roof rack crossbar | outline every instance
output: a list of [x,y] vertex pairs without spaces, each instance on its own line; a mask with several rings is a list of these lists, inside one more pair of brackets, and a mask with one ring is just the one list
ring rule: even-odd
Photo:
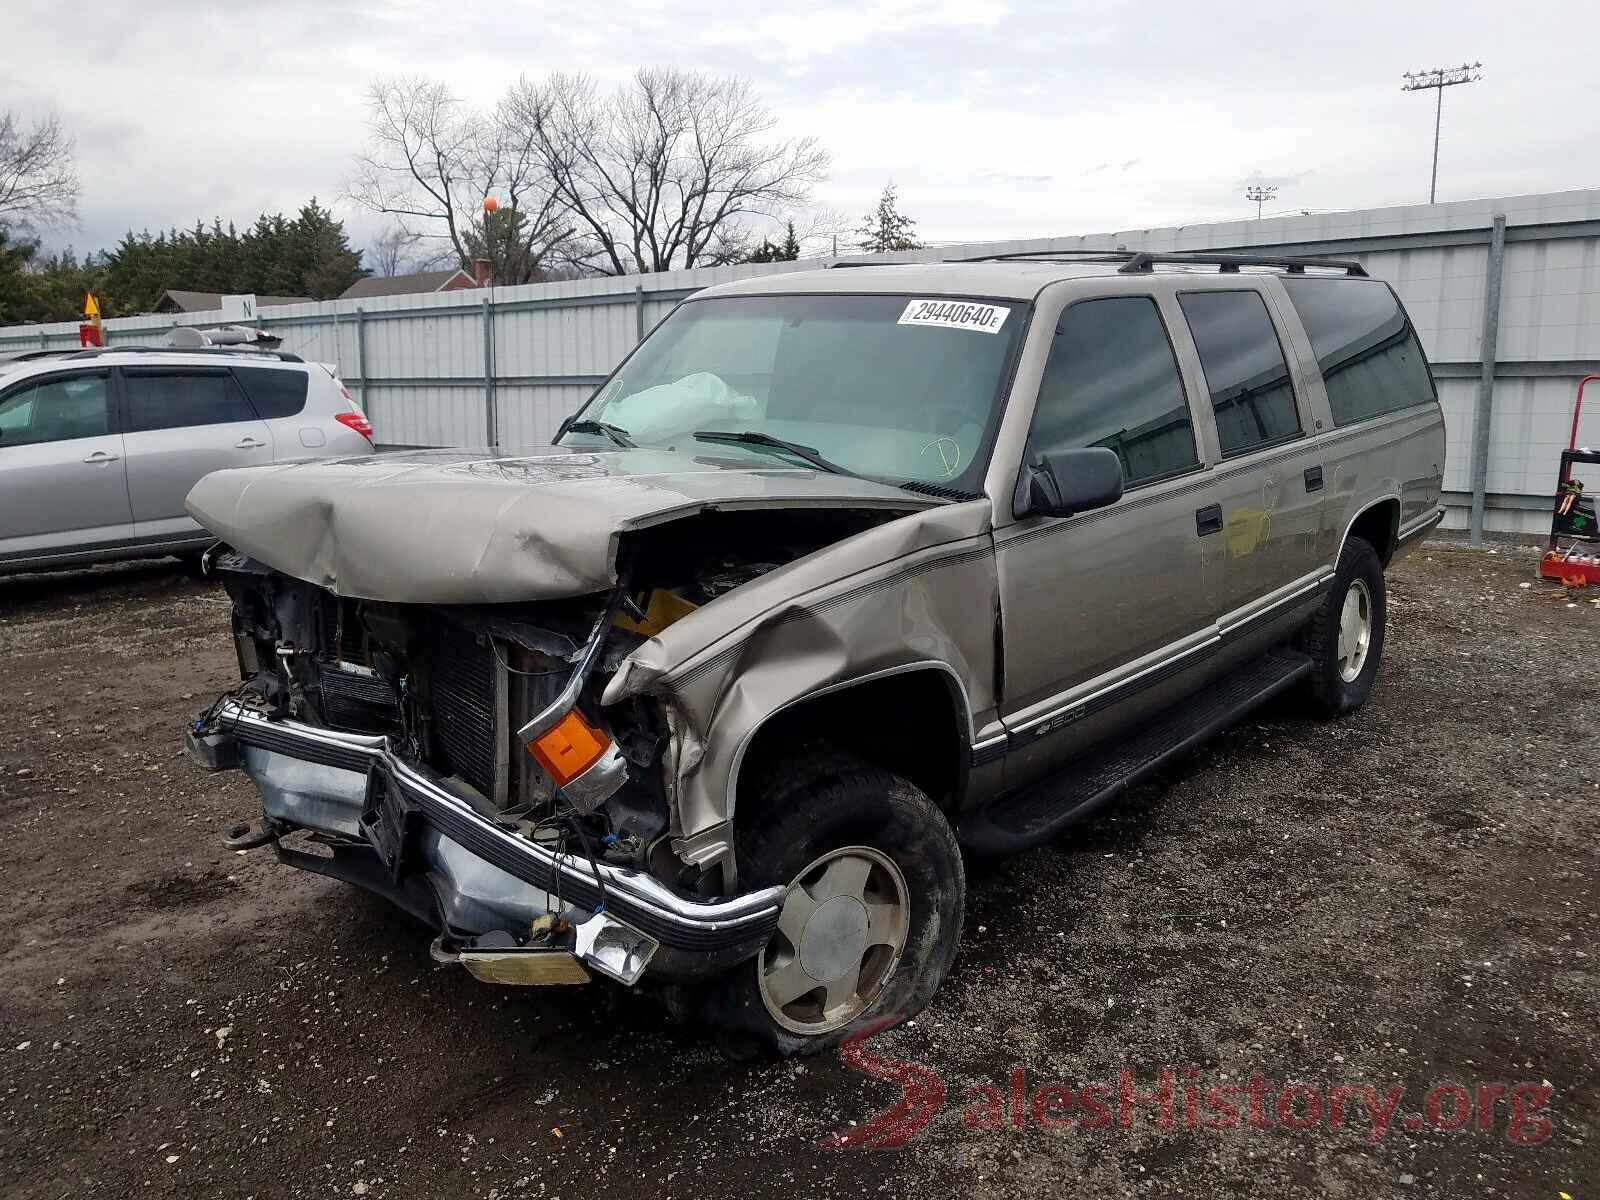
[[1242,266],[1279,267],[1292,274],[1304,274],[1307,267],[1338,269],[1351,276],[1366,277],[1364,266],[1354,260],[1228,252],[1203,252],[1162,253],[1147,251],[1073,249],[1069,250],[1014,252],[948,260],[952,262],[969,263],[1020,261],[1092,263],[1119,263],[1119,273],[1133,274],[1148,273],[1158,264],[1185,265],[1216,265],[1221,273],[1237,273]]
[[1368,274],[1359,262],[1352,260],[1302,256],[1281,256],[1244,253],[1201,252],[1163,253],[1141,251],[1130,254],[1119,269],[1119,273],[1134,274],[1151,272],[1156,264],[1177,265],[1216,265],[1221,273],[1237,273],[1242,266],[1279,267],[1293,274],[1304,274],[1307,267],[1343,270],[1348,276],[1365,278]]

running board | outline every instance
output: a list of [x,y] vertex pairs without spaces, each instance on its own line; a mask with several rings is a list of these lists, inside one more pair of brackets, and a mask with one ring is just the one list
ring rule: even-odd
[[1134,783],[1228,727],[1311,672],[1313,660],[1300,652],[1281,648],[1272,651],[1148,719],[1136,734],[1089,751],[1070,762],[1058,773],[972,812],[962,820],[957,831],[962,847],[975,855],[996,857],[1014,854],[1050,842],[1073,823],[1125,791]]

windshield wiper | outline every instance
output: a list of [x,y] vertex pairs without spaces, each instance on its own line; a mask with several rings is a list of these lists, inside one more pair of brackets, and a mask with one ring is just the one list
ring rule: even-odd
[[563,436],[569,432],[604,435],[616,445],[623,448],[636,448],[636,444],[631,438],[628,431],[618,426],[606,422],[589,419],[579,419],[566,423],[557,436]]
[[828,473],[859,478],[867,478],[825,458],[815,449],[759,431],[743,431],[738,433],[710,430],[692,432],[692,438],[703,441],[768,447],[785,451],[813,466]]

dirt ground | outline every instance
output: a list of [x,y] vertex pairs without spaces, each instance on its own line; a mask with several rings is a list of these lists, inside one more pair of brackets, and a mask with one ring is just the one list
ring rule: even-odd
[[[819,1145],[895,1101],[900,1090],[831,1056],[799,1064],[730,1066],[643,999],[600,984],[570,990],[496,990],[429,963],[426,933],[376,899],[276,864],[269,849],[231,854],[218,834],[256,804],[240,775],[205,776],[179,752],[183,723],[233,678],[223,594],[162,563],[0,581],[0,872],[7,918],[0,954],[0,1195],[48,1198],[91,1195],[587,1197],[609,1195],[719,1196],[1002,1195],[1593,1197],[1600,1175],[1600,948],[1600,727],[1600,608],[1534,583],[1528,550],[1471,551],[1434,541],[1392,573],[1388,648],[1373,703],[1352,718],[1320,726],[1278,709],[1236,730],[1052,847],[973,874],[963,952],[931,1009],[868,1048],[936,1071],[947,1087],[938,1115],[899,1150]],[[1184,1079],[1242,1084],[1255,1073],[1273,1093],[1290,1083],[1404,1088],[1382,1137],[1359,1104],[1341,1127],[1286,1128],[1268,1100],[1260,1121],[1220,1131],[1186,1119]],[[1008,1105],[1016,1065],[1023,1090],[1117,1082],[1125,1066],[1141,1095],[1156,1091],[1165,1064],[1180,1088],[1166,1128],[1153,1100],[1100,1128],[1049,1129],[1004,1107],[995,1129],[983,1084]],[[1477,1109],[1459,1130],[1421,1119],[1430,1086],[1460,1083]],[[1544,1107],[1514,1126],[1498,1083],[1550,1089]]]

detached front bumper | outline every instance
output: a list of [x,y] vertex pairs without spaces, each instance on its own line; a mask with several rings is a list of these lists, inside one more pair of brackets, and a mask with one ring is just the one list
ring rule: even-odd
[[[333,731],[288,720],[271,721],[231,700],[222,703],[207,729],[191,731],[187,740],[193,758],[211,771],[239,765],[261,791],[266,815],[277,823],[348,838],[356,850],[364,850],[361,818],[372,773],[401,793],[415,825],[406,839],[415,862],[403,896],[397,871],[394,888],[382,887],[383,864],[375,846],[368,879],[361,869],[327,870],[310,856],[280,848],[280,856],[293,865],[333,875],[380,892],[449,933],[470,935],[517,928],[553,907],[565,906],[604,912],[660,942],[651,971],[674,978],[711,973],[745,960],[765,945],[777,923],[783,889],[769,888],[724,900],[706,900],[685,895],[640,872],[559,852],[502,828],[438,778],[394,755],[386,737]],[[431,916],[405,897],[431,898]]]

